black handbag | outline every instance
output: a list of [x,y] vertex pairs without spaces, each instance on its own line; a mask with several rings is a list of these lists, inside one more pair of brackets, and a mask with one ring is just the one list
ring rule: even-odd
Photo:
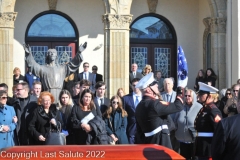
[[189,127],[188,130],[192,138],[192,139],[194,143],[197,136],[197,132],[194,127]]
[[59,122],[60,126],[59,128],[57,127],[57,131],[53,131],[51,127],[51,123],[50,125],[50,129],[49,132],[46,137],[45,145],[66,145],[66,137],[64,133],[61,133],[60,129],[58,129],[61,128],[61,122],[60,124]]

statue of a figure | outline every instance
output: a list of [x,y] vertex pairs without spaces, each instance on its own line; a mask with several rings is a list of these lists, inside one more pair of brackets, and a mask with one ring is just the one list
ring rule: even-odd
[[25,58],[26,62],[28,66],[32,66],[32,73],[41,79],[42,85],[44,91],[48,91],[52,93],[55,99],[55,103],[56,103],[60,92],[62,90],[65,77],[74,72],[78,69],[83,59],[81,52],[86,48],[87,44],[87,42],[86,42],[82,45],[80,45],[77,53],[75,57],[69,63],[61,65],[58,64],[57,57],[57,53],[56,49],[50,49],[47,51],[46,60],[46,65],[39,65],[34,59],[29,45],[23,44],[24,49],[26,53]]
[[130,12],[130,6],[132,2],[132,0],[109,0],[110,9],[110,13],[115,14],[129,14]]

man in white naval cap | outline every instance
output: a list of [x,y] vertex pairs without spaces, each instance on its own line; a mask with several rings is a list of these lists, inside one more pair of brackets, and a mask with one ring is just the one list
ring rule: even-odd
[[172,147],[169,134],[167,118],[169,114],[181,111],[183,108],[182,92],[178,94],[174,103],[165,102],[161,100],[161,97],[159,93],[158,86],[158,82],[154,80],[153,73],[149,73],[140,80],[135,87],[141,89],[143,94],[142,101],[137,105],[135,114],[137,127],[136,144],[157,144],[162,145],[171,149]]
[[218,122],[222,119],[222,115],[220,110],[218,109],[214,103],[214,99],[218,97],[218,89],[214,87],[201,82],[198,82],[199,86],[198,99],[200,103],[202,103],[203,107],[202,108],[197,115],[195,120],[194,122],[194,126],[198,134],[195,142],[196,146],[196,150],[195,154],[198,158],[198,160],[206,160],[211,159],[212,155],[211,154],[211,145],[213,134]]

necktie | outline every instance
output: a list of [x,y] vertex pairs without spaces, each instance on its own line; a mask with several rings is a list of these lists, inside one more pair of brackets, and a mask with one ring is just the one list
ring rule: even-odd
[[87,80],[87,76],[85,72],[84,74],[85,78],[83,79]]
[[170,102],[170,96],[171,95],[167,94],[167,102]]
[[136,74],[137,73],[133,72],[133,77],[136,78]]
[[138,96],[136,96],[135,103],[135,108],[136,108],[139,102]]
[[103,98],[100,98],[100,106],[104,105],[103,104]]

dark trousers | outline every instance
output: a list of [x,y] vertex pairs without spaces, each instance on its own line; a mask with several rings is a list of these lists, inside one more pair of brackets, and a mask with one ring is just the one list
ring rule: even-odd
[[178,153],[179,153],[179,147],[180,149],[179,145],[179,141],[176,139],[175,134],[175,130],[174,130],[170,132],[170,138],[173,150]]
[[185,158],[187,159],[185,160],[194,160],[194,143],[186,143],[180,142],[180,155],[181,155]]

